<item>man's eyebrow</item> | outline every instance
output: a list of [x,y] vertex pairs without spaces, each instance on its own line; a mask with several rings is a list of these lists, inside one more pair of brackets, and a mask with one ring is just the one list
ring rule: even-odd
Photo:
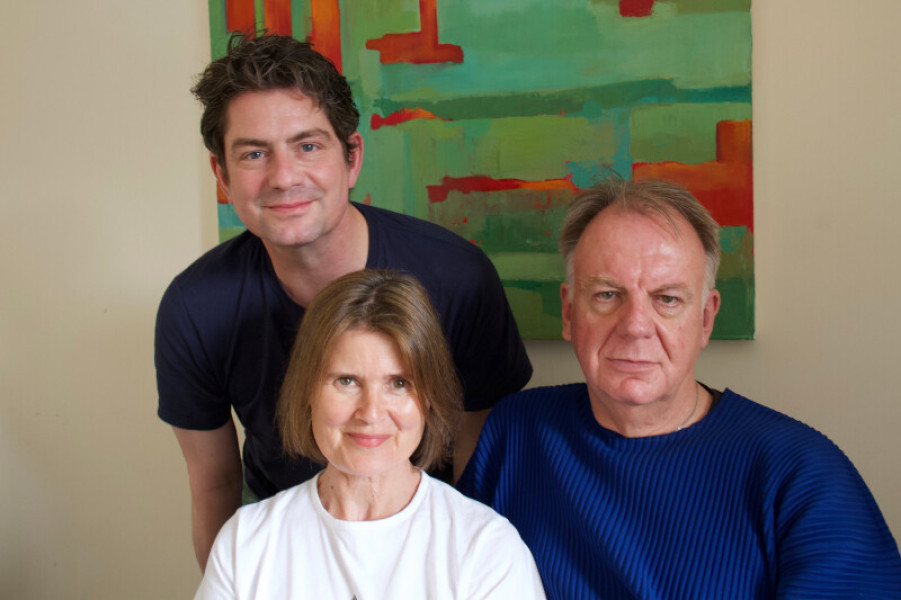
[[298,142],[307,139],[315,137],[322,137],[327,139],[331,139],[331,135],[327,130],[320,128],[313,128],[315,129],[306,130],[299,132],[287,140],[289,144]]
[[237,138],[231,142],[230,147],[232,149],[249,146],[256,147],[264,147],[268,146],[268,142],[261,140],[250,138]]
[[619,283],[612,278],[603,276],[591,276],[582,280],[580,287],[587,288],[598,286],[605,286],[619,289],[621,287]]
[[677,292],[687,297],[693,297],[692,287],[685,283],[670,283],[659,286],[652,291],[653,294],[658,295],[667,295],[668,292]]

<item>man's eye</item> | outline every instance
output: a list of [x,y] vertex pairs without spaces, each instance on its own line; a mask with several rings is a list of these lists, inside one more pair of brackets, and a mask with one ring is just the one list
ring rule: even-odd
[[595,293],[595,297],[600,300],[606,301],[614,299],[616,296],[616,292],[612,291],[603,291]]
[[662,304],[669,306],[674,306],[679,302],[679,298],[675,296],[667,295],[662,295],[658,297]]
[[303,153],[304,151],[305,153],[314,151],[316,148],[315,144],[309,143],[303,143],[300,147]]
[[263,152],[261,151],[253,151],[246,154],[245,157],[246,158],[250,160],[258,160],[263,157]]

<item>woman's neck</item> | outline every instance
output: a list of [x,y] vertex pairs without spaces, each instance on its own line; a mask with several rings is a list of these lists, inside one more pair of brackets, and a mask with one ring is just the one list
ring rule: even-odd
[[323,507],[336,519],[351,521],[363,521],[384,519],[398,513],[409,504],[416,492],[421,479],[421,470],[408,463],[407,468],[399,469],[395,472],[372,477],[361,477],[342,472],[329,464],[318,479],[318,493]]

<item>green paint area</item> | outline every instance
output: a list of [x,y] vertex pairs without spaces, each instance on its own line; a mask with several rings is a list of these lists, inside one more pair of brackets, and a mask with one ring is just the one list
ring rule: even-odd
[[635,162],[650,162],[673,161],[695,164],[716,160],[716,123],[725,120],[751,119],[751,104],[747,102],[731,102],[727,103],[686,103],[643,106],[632,111],[630,127],[631,138],[630,153]]
[[747,280],[741,279],[717,280],[717,286],[722,298],[721,308],[716,319],[712,339],[730,339],[737,340],[754,338],[755,326],[755,310],[754,277]]
[[[591,5],[583,1],[533,3],[526,8],[506,2],[448,2],[439,5],[439,42],[460,45],[464,51],[463,64],[418,65],[408,64],[379,65],[380,77],[373,88],[368,84],[364,90],[369,99],[391,97],[406,102],[416,98],[433,97],[489,96],[502,89],[516,96],[537,90],[556,91],[574,88],[573,82],[592,81],[602,85],[640,80],[673,79],[679,88],[700,88],[746,86],[750,81],[750,19],[748,10],[682,13],[670,2],[656,2],[654,18],[621,19],[615,6]],[[381,31],[359,26],[344,37],[353,39],[364,30],[376,38],[389,32],[412,31],[418,27],[405,19],[394,28],[387,24]],[[377,59],[379,53],[365,49],[365,38],[351,44],[350,54],[372,53]]]
[[541,282],[525,280],[511,280],[502,278],[502,282],[522,337],[529,339],[560,339],[562,323],[561,316],[560,281],[552,282]]
[[751,85],[723,86],[704,88],[678,88],[671,78],[658,79],[647,79],[593,86],[578,85],[556,90],[533,90],[521,93],[508,91],[462,97],[437,95],[431,90],[410,94],[398,93],[372,101],[371,110],[384,116],[407,107],[422,108],[442,118],[454,120],[471,119],[487,119],[552,115],[592,116],[603,110],[624,107],[634,107],[655,103],[673,104],[678,103],[713,103],[738,102],[751,103]]
[[432,204],[428,219],[453,231],[462,237],[477,244],[490,255],[499,252],[555,252],[561,224],[567,208],[573,197],[569,190],[539,191],[519,189],[502,192],[472,192],[465,194],[452,192],[446,201]]

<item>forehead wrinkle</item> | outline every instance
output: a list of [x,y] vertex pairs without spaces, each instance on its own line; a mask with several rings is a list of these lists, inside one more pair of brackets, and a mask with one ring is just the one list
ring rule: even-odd
[[601,285],[617,288],[623,287],[614,278],[600,275],[595,275],[584,278],[580,283],[580,287],[585,288]]

